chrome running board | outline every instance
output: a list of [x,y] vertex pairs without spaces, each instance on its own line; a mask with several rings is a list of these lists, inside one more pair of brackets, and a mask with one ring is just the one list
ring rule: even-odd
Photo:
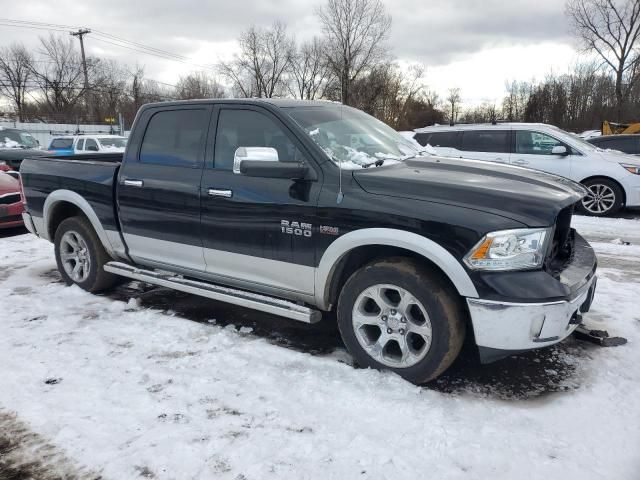
[[104,266],[104,270],[113,274],[180,291],[204,297],[219,301],[284,317],[310,324],[318,322],[321,318],[321,312],[317,310],[300,305],[293,302],[281,299],[195,280],[185,279],[181,275],[140,268],[125,263],[111,261]]

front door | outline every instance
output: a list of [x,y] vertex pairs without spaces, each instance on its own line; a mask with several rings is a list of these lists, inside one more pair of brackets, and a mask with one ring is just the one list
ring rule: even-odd
[[[223,283],[245,285],[266,291],[274,289],[278,291],[312,295],[315,259],[314,230],[317,200],[321,183],[318,174],[303,147],[283,123],[269,111],[260,107],[233,104],[215,108],[213,124],[217,124],[216,131],[209,136],[214,156],[208,156],[201,187],[202,237],[207,271]],[[308,163],[312,175],[306,180],[252,177],[233,172],[235,150],[241,147],[271,147],[277,149],[279,161],[302,161]]]
[[122,231],[129,255],[135,261],[142,264],[158,264],[200,271],[205,269],[200,230],[200,187],[207,135],[211,113],[210,105],[195,105],[167,107],[148,110],[138,123],[142,128],[147,125],[142,137],[133,139],[122,167],[117,188],[117,198]]
[[569,178],[571,173],[571,159],[572,155],[558,155],[552,153],[552,149],[557,146],[565,146],[567,152],[571,152],[571,147],[545,133],[528,130],[515,130],[515,144],[513,153],[511,155],[511,164],[539,170]]

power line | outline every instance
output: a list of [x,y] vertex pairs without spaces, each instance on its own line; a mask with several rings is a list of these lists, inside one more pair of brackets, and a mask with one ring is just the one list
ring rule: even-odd
[[[93,32],[95,40],[111,45],[164,59],[194,66],[201,69],[213,69],[214,65],[202,65],[191,62],[188,57],[128,40],[124,38],[94,29]],[[21,28],[28,28],[54,31],[59,32],[67,31],[79,27],[74,26],[31,21],[16,20],[4,18],[0,18],[0,26],[9,26]]]

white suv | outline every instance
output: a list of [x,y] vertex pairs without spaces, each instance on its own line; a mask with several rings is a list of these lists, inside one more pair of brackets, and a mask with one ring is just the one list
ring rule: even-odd
[[503,123],[427,127],[415,130],[414,139],[423,146],[430,145],[439,155],[453,157],[492,161],[541,170],[566,177],[583,184],[589,189],[590,195],[583,199],[582,208],[586,213],[597,216],[613,215],[624,206],[640,206],[640,161],[638,157],[601,149],[568,132],[547,124]]

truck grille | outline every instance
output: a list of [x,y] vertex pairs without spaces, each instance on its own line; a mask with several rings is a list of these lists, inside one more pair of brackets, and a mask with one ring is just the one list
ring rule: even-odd
[[0,195],[0,204],[3,205],[8,205],[20,202],[20,194],[18,193],[14,193],[10,194]]
[[545,270],[557,278],[560,274],[573,259],[574,249],[574,232],[571,228],[571,223],[573,212],[573,204],[560,211],[556,220],[551,248],[545,263]]

